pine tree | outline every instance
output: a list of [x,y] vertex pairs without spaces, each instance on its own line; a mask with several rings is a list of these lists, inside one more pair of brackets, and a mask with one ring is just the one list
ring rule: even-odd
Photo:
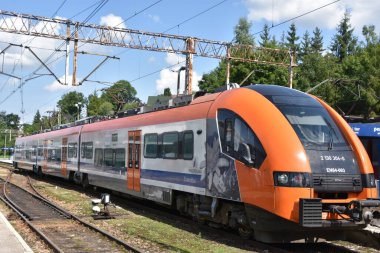
[[33,120],[33,124],[40,124],[41,122],[41,116],[39,111],[38,109],[35,115]]
[[300,52],[299,54],[301,58],[306,55],[310,54],[311,50],[311,42],[310,38],[309,33],[310,32],[306,31],[303,36],[301,44]]
[[299,44],[296,42],[299,40],[299,36],[297,36],[296,31],[296,27],[294,23],[292,23],[289,28],[289,31],[287,32],[288,36],[286,38],[287,42],[286,44],[289,49],[292,50],[293,54],[295,54],[297,53],[299,49]]
[[311,39],[311,52],[314,53],[321,53],[323,50],[323,38],[321,30],[317,27],[316,26],[313,32],[313,37]]
[[337,32],[334,37],[333,41],[331,45],[331,50],[336,57],[338,57],[338,58],[341,63],[346,56],[351,55],[355,52],[357,44],[357,39],[358,38],[353,35],[354,28],[351,28],[350,19],[350,12],[346,11],[341,21],[337,28]]
[[270,38],[269,27],[266,23],[263,28],[263,30],[260,36],[261,40],[260,45],[263,47],[269,47],[270,42]]
[[234,42],[238,44],[241,44],[254,45],[254,37],[250,33],[250,29],[252,25],[246,18],[240,18],[238,23],[235,27],[234,31],[235,37]]
[[366,42],[366,46],[372,45],[377,43],[379,38],[375,31],[375,26],[373,25],[364,25],[362,29],[362,33],[365,38]]

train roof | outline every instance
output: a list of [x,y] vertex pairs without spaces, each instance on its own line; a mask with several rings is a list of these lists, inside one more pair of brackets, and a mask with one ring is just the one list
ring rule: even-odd
[[[131,128],[149,125],[155,125],[174,122],[207,118],[211,104],[220,94],[225,93],[230,91],[223,91],[218,93],[208,94],[196,98],[189,104],[184,106],[167,108],[167,109],[153,111],[132,115],[128,115],[124,117],[104,120],[77,126],[75,126],[43,133],[22,137],[27,139],[36,137],[41,138],[51,138],[58,135],[61,136],[66,136],[89,132],[125,128]],[[282,86],[257,84],[243,87],[242,88],[256,91],[274,103],[286,103],[291,103],[295,103],[308,104],[317,103],[312,97],[302,92]],[[293,99],[289,99],[289,97],[293,97]]]

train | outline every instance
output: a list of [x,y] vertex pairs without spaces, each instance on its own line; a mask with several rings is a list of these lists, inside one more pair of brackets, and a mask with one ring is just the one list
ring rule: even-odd
[[361,229],[369,223],[378,222],[380,217],[380,200],[377,193],[372,165],[361,142],[342,117],[327,104],[317,97],[284,86],[258,84],[197,96],[185,105],[81,125],[17,138],[15,146],[14,167],[18,169],[31,170],[38,174],[46,174],[64,178],[87,186],[91,185],[149,200],[168,206],[199,221],[237,230],[242,236],[264,242],[288,242],[301,239],[311,242],[317,238],[334,239],[344,239],[349,231]]

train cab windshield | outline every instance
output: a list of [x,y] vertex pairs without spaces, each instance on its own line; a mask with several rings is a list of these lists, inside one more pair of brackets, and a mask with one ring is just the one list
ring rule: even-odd
[[323,107],[318,107],[297,106],[291,105],[278,105],[279,110],[283,113],[290,123],[306,149],[330,150],[335,149],[342,150],[349,149],[349,147],[336,125]]

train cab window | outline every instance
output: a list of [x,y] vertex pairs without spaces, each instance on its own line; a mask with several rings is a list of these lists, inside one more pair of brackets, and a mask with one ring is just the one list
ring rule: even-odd
[[229,110],[223,109],[218,111],[218,118],[219,134],[223,153],[224,153],[242,162],[251,167],[258,168],[260,167],[266,156],[265,151],[261,143],[255,134],[246,122],[243,120],[236,114]]
[[113,166],[113,149],[108,148],[104,150],[104,165],[107,166],[111,166],[109,167]]
[[93,158],[93,142],[83,142],[82,145],[82,151],[81,156],[82,158],[91,159]]
[[68,158],[76,158],[77,156],[77,143],[68,143]]
[[182,147],[183,153],[183,159],[188,160],[192,160],[193,158],[194,140],[194,136],[192,131],[185,131],[183,135]]
[[125,166],[125,149],[119,148],[120,149],[115,149],[115,167],[118,168],[124,168]]
[[178,155],[178,133],[176,132],[173,132],[169,133],[164,133],[162,139],[162,148],[163,158],[170,159],[177,159]]
[[100,166],[104,165],[103,164],[103,149],[99,148],[96,148],[95,151],[95,159],[94,161],[95,165]]
[[144,139],[144,157],[147,158],[157,158],[158,144],[158,135],[156,134],[145,134]]

